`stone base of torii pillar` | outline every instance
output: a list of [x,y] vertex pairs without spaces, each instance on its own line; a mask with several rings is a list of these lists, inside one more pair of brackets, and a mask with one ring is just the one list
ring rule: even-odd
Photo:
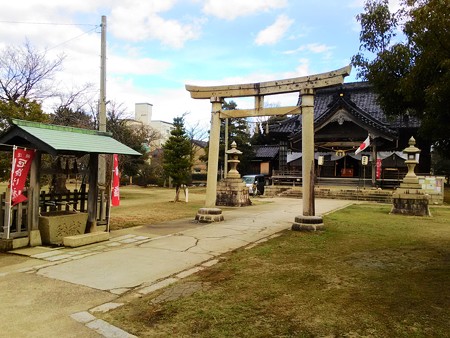
[[314,231],[323,230],[325,229],[322,216],[298,216],[294,218],[296,219],[292,225],[291,229],[295,231]]
[[220,208],[210,208],[204,207],[206,208],[200,208],[197,212],[195,219],[197,221],[201,223],[207,223],[220,222],[224,220],[224,217]]

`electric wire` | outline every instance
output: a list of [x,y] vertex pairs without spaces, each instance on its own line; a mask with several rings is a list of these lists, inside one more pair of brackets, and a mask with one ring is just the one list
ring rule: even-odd
[[87,31],[83,32],[83,33],[65,41],[58,44],[52,47],[46,49],[47,51],[58,47],[74,40],[95,30],[102,25],[98,24],[94,24],[74,23],[68,23],[46,22],[34,22],[16,21],[0,20],[0,23],[13,24],[19,24],[40,25],[62,26],[86,26],[93,27]]
[[65,26],[99,26],[97,25],[92,24],[74,23],[66,23],[46,22],[32,22],[18,21],[0,20],[0,23],[20,24],[40,25],[46,25]]
[[93,28],[87,31],[83,32],[83,33],[65,41],[58,44],[52,47],[46,49],[47,51],[50,50],[54,49],[60,46],[70,42],[83,36],[97,29],[99,27],[98,25]]

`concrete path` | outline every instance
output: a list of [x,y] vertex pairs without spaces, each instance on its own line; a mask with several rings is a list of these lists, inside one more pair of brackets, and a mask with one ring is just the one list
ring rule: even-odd
[[[131,337],[127,333],[95,318],[95,311],[104,311],[122,304],[117,301],[154,291],[215,263],[220,255],[238,248],[251,245],[268,239],[285,229],[290,229],[295,217],[302,214],[300,199],[263,199],[266,203],[256,206],[240,208],[224,208],[225,222],[199,225],[191,220],[181,220],[155,225],[144,226],[112,232],[110,241],[77,248],[28,248],[14,251],[28,258],[18,263],[4,266],[0,263],[0,336],[7,332],[7,337],[48,337],[52,336],[69,337]],[[344,207],[352,202],[346,201],[316,199],[316,214],[323,214]]]

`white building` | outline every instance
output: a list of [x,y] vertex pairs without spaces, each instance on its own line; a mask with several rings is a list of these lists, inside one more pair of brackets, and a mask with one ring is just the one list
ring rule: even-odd
[[136,103],[135,106],[135,120],[141,122],[145,125],[150,125],[152,117],[152,109],[153,105],[148,103]]
[[165,142],[171,136],[170,132],[173,128],[173,124],[171,123],[159,120],[152,121],[152,111],[153,105],[148,103],[135,103],[135,120],[141,123],[146,126],[149,126],[160,134],[160,138],[154,141],[150,146],[151,150],[160,149]]

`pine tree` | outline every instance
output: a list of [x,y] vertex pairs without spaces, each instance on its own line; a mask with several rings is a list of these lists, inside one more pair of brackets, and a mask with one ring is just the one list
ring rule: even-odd
[[184,127],[184,117],[175,117],[173,123],[175,128],[171,131],[171,135],[163,146],[164,153],[163,158],[163,167],[165,174],[171,178],[176,189],[175,202],[179,201],[180,188],[190,182],[191,176],[191,171],[193,159],[192,146],[189,138]]

